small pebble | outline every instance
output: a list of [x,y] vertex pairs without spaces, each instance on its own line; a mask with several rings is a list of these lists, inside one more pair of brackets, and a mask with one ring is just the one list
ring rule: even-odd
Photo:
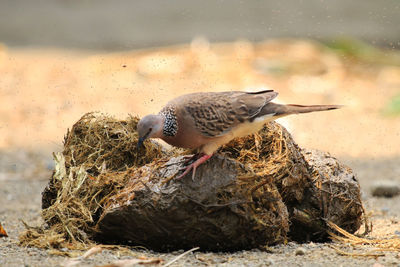
[[306,251],[304,248],[300,247],[296,249],[295,254],[296,255],[305,255]]
[[385,197],[390,198],[400,194],[400,184],[397,182],[389,180],[380,180],[373,184],[371,190],[372,195],[378,197]]

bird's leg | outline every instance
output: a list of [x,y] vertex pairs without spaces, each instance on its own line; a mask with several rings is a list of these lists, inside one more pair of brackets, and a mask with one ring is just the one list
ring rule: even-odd
[[192,177],[192,179],[194,179],[196,170],[197,167],[209,159],[212,155],[208,155],[206,154],[202,156],[188,166],[186,167],[185,171],[181,175],[177,177],[177,179],[181,179],[182,178],[192,170],[193,170]]

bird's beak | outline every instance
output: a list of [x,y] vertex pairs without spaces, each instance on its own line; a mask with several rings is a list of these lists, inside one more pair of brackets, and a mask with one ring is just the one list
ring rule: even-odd
[[139,137],[137,145],[137,148],[138,150],[143,146],[143,142],[149,137],[150,131],[148,133],[141,137]]
[[139,138],[137,144],[137,149],[140,150],[143,145],[143,143],[145,139],[146,138],[141,137],[143,138]]

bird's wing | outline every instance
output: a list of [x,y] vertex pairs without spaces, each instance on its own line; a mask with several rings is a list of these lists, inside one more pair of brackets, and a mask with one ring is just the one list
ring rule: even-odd
[[186,95],[184,107],[185,109],[192,119],[196,128],[202,135],[210,137],[216,137],[221,136],[228,132],[236,126],[241,123],[254,120],[265,105],[278,95],[271,90],[253,93],[241,92],[198,93],[196,94]]

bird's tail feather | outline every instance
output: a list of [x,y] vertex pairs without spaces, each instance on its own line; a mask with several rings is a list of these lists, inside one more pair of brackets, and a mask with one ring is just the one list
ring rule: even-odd
[[303,105],[289,104],[287,105],[282,105],[284,106],[283,110],[283,114],[293,114],[306,113],[318,111],[322,111],[338,109],[342,107],[341,105]]
[[320,111],[331,110],[340,108],[343,106],[337,105],[300,105],[290,104],[286,105],[271,102],[269,103],[263,107],[259,114],[257,114],[257,117],[261,117],[265,115],[271,114],[275,117],[282,117],[293,114],[307,113],[311,112]]

